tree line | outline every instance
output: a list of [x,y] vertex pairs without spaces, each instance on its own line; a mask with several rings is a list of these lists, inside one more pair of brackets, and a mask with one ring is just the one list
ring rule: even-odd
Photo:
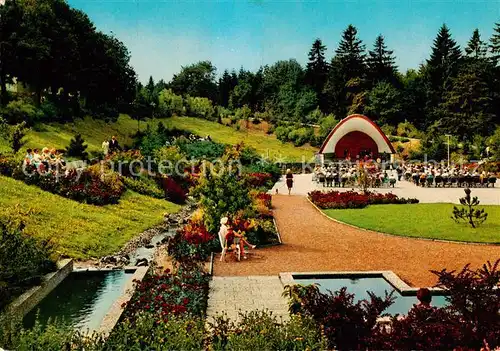
[[[216,67],[208,60],[183,67],[170,81],[149,79],[145,87],[138,82],[136,74],[130,64],[130,54],[125,45],[112,35],[99,32],[85,13],[72,8],[63,0],[8,0],[0,8],[0,91],[3,115],[12,121],[27,113],[36,115],[36,108],[41,109],[47,121],[89,113],[109,117],[121,111],[139,119],[153,115],[188,114],[216,120],[229,116],[247,119],[254,117],[267,120],[276,125],[297,123],[314,124],[336,120],[353,113],[364,113],[381,125],[397,125],[402,122],[408,122],[430,134],[449,133],[461,141],[472,141],[473,137],[491,135],[500,119],[500,23],[495,23],[492,38],[483,39],[476,28],[462,50],[453,37],[446,24],[440,28],[432,45],[430,56],[421,66],[401,73],[395,63],[395,54],[387,46],[383,35],[377,36],[370,50],[360,39],[356,28],[351,24],[342,32],[340,42],[331,58],[327,58],[327,48],[321,39],[315,39],[309,52],[309,59],[305,68],[294,59],[279,61],[252,71],[245,69],[225,71],[218,76]],[[13,101],[6,87],[15,79],[27,86],[35,108]]]
[[[124,44],[112,35],[100,32],[85,13],[71,7],[63,0],[6,0],[4,5],[0,7],[0,95],[2,106],[6,106],[12,98],[7,89],[7,84],[21,82],[29,88],[26,93],[36,107],[41,107],[45,101],[42,112],[54,118],[61,114],[71,116],[81,114],[80,108],[87,109],[83,112],[101,112],[105,114],[125,103],[131,102],[135,97],[136,75],[129,62],[130,54]],[[4,114],[12,114],[16,107],[15,105]],[[27,106],[16,106],[21,110]],[[49,111],[55,107],[57,111]]]

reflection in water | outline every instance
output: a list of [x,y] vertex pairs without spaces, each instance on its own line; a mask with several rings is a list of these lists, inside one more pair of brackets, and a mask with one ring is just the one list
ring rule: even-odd
[[[395,290],[393,295],[397,300],[384,312],[391,314],[407,314],[414,304],[418,303],[416,296],[403,296],[388,283],[384,278],[360,278],[356,279],[348,278],[326,278],[304,279],[298,279],[300,275],[294,276],[294,282],[298,284],[307,285],[315,283],[319,283],[319,290],[324,293],[328,291],[334,292],[339,290],[343,287],[346,287],[348,293],[355,294],[355,300],[369,299],[367,291],[373,292],[376,296],[385,297],[385,290],[389,293],[393,290]],[[444,296],[433,296],[432,301],[432,305],[438,307],[446,306],[446,300]]]
[[103,318],[116,299],[123,294],[126,281],[130,278],[132,274],[121,271],[112,271],[108,272],[73,272],[27,315],[24,319],[24,327],[29,328],[34,325],[37,313],[39,313],[39,320],[42,325],[45,325],[49,319],[61,321],[76,328],[84,330],[88,329],[92,331],[98,328]]

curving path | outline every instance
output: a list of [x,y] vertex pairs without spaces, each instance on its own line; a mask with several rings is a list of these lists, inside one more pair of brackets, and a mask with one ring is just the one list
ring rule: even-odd
[[434,285],[436,281],[435,275],[429,270],[460,269],[467,263],[471,263],[474,268],[480,266],[488,260],[493,261],[500,258],[500,246],[493,246],[439,242],[390,236],[362,230],[334,222],[321,214],[302,196],[274,195],[273,200],[275,217],[281,234],[284,245],[254,250],[247,261],[233,262],[230,257],[224,262],[219,262],[219,256],[215,258],[214,275],[221,276],[273,275],[284,272],[392,270],[411,286],[417,287]]

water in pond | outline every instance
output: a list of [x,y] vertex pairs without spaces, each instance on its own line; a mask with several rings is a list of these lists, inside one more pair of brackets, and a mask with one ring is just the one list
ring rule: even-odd
[[[343,278],[320,278],[316,277],[311,279],[301,279],[299,274],[294,277],[294,282],[298,284],[307,285],[315,283],[319,285],[320,292],[326,292],[329,290],[333,292],[340,290],[343,286],[347,288],[347,292],[355,294],[355,300],[370,299],[366,291],[370,291],[381,297],[385,296],[385,291],[390,292],[394,289],[395,302],[384,312],[391,314],[407,314],[414,304],[418,303],[416,296],[403,296],[390,284],[383,277]],[[441,307],[447,304],[444,296],[433,296],[432,301],[432,306]]]
[[23,322],[25,327],[29,328],[34,325],[37,313],[39,312],[39,320],[42,325],[46,324],[49,318],[53,320],[56,319],[70,325],[75,328],[92,331],[98,329],[104,317],[112,305],[124,292],[126,282],[130,279],[133,273],[126,273],[123,271],[108,271],[104,272],[73,272],[30,312],[25,317]]

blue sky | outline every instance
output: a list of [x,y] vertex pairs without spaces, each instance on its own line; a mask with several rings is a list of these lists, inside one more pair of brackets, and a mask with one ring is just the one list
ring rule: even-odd
[[259,66],[283,59],[295,58],[302,64],[307,63],[307,54],[315,38],[320,38],[327,47],[327,58],[332,57],[340,39],[342,31],[350,24],[357,26],[359,36],[370,49],[379,33],[384,34],[388,48],[394,50],[400,70],[415,68],[429,56],[430,48],[440,26],[444,23],[448,25],[455,40],[463,47],[475,28],[479,29],[483,40],[489,39],[493,31],[494,23],[500,21],[500,0],[467,1],[379,0],[345,1],[267,1],[263,0],[215,1],[103,0],[68,0],[71,5],[86,12],[100,30],[107,33],[112,32],[131,50],[131,63],[144,83],[152,74],[155,80],[162,78],[168,81],[184,65],[203,60],[211,60],[220,73],[225,69],[238,69],[242,66],[255,71]]

